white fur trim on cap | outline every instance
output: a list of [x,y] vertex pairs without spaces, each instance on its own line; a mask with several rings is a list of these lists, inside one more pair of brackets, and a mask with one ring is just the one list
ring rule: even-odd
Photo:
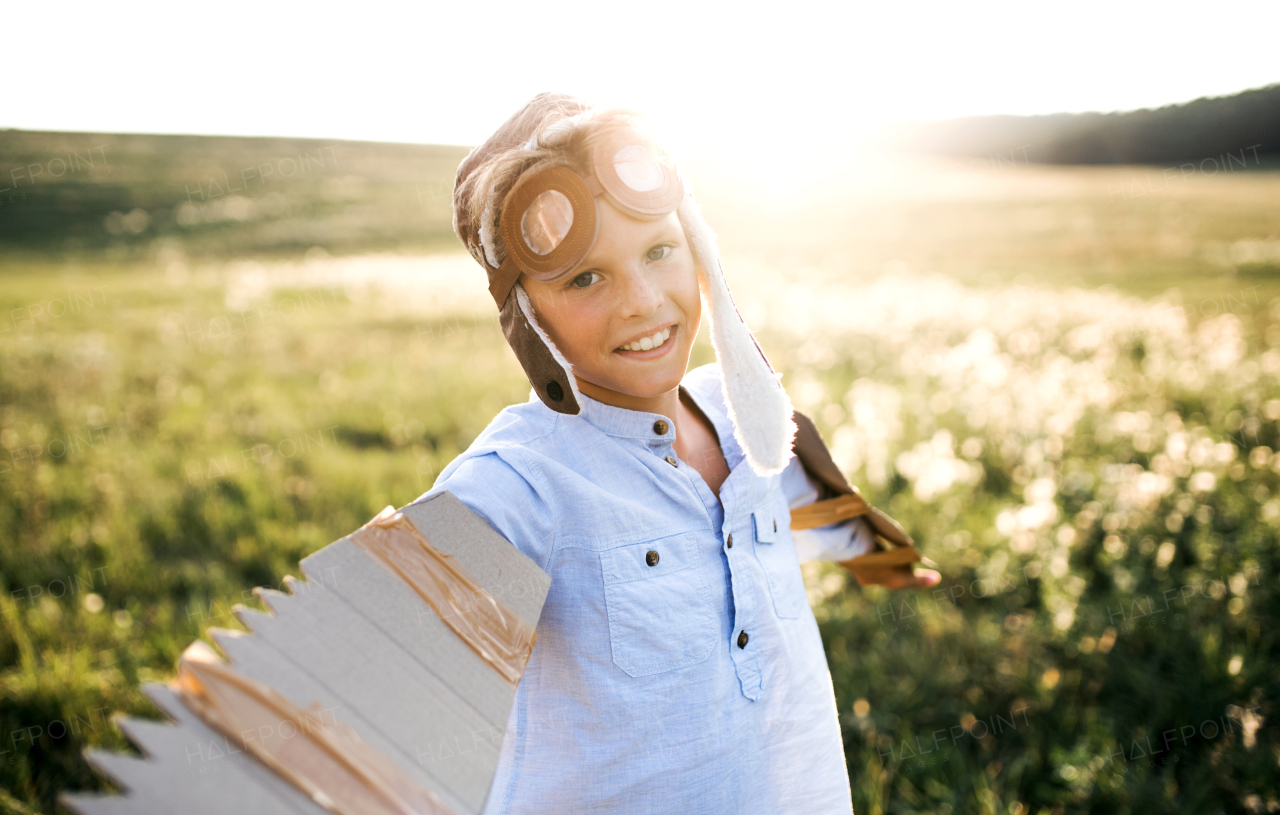
[[762,475],[771,475],[781,472],[789,461],[796,428],[792,417],[793,409],[786,391],[760,351],[752,334],[735,307],[721,268],[715,237],[690,193],[679,206],[677,213],[689,241],[695,261],[705,274],[708,284],[712,343],[722,372],[724,393],[728,414],[735,427],[735,436],[753,470]]
[[[492,205],[487,203],[483,211],[479,231],[479,236],[486,259],[491,267],[498,268],[500,264],[497,258],[492,226]],[[491,187],[490,196],[494,192]]]

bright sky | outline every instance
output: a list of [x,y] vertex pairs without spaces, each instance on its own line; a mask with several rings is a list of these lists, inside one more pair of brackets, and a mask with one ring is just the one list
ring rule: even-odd
[[290,3],[233,1],[216,3],[131,2],[58,4],[12,3],[6,13],[6,76],[0,127],[81,131],[300,136],[433,143],[477,144],[535,92],[557,90],[643,109],[691,146],[735,141],[735,153],[794,151],[797,145],[834,146],[887,121],[980,114],[1132,109],[1178,102],[1280,82],[1273,35],[1280,30],[1280,3],[1241,0],[1213,10],[1199,3],[1072,2],[803,3],[581,2]]

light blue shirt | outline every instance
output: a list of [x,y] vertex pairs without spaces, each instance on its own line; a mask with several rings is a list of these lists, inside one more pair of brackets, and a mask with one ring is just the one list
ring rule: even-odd
[[798,564],[810,558],[837,560],[861,554],[871,542],[861,519],[806,533],[791,532],[789,508],[813,501],[818,492],[794,458],[783,474],[761,478],[747,465],[723,403],[719,367],[711,364],[687,374],[683,386],[715,426],[730,472],[717,498],[694,468],[676,458],[672,418],[614,407],[582,395],[579,416],[556,414],[536,399],[503,410],[469,448],[445,469],[429,494],[449,490],[546,571],[552,582],[537,628],[537,641],[516,695],[485,813],[677,813],[683,815],[738,813],[851,813],[851,796],[830,673]]

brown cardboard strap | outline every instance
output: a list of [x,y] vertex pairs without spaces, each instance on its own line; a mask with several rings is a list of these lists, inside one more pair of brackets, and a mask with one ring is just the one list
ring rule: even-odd
[[[847,517],[865,516],[880,542],[899,547],[912,546],[912,541],[900,525],[886,514],[868,504],[856,488],[849,483],[833,460],[827,447],[813,422],[797,410],[793,415],[797,430],[793,445],[793,451],[808,475],[823,486],[827,495],[837,496],[832,501],[848,498],[856,499],[856,503],[830,504],[831,507],[846,507],[828,516],[821,515],[831,511],[822,505],[829,501],[818,501],[811,505],[792,510],[792,529],[805,529],[836,522]],[[852,512],[855,505],[862,511],[841,517],[838,512]],[[806,526],[796,526],[798,516]]]
[[791,510],[791,530],[805,530],[825,526],[867,514],[871,508],[859,494],[842,495],[829,499],[817,501]]
[[509,296],[521,273],[509,253],[504,259],[497,270],[490,270],[490,282],[489,289],[491,294],[501,311]]
[[536,640],[536,631],[516,613],[495,598],[449,555],[432,546],[407,516],[389,507],[350,536],[356,546],[406,582],[472,650],[514,686],[519,682]]
[[792,449],[808,474],[823,485],[831,495],[853,494],[858,491],[849,483],[833,460],[825,443],[813,422],[799,411],[794,411],[793,417],[797,430]]
[[301,709],[265,683],[243,676],[222,662],[207,644],[198,641],[187,648],[180,661],[178,674],[171,687],[185,705],[214,730],[243,745],[244,749],[328,811],[340,815],[454,815],[451,809],[333,715],[324,711]]
[[870,553],[846,560],[837,563],[856,572],[860,568],[907,565],[922,560],[922,556],[914,546],[908,545]]
[[883,582],[887,571],[923,561],[923,557],[913,545],[908,544],[838,562],[838,564],[854,575],[860,585],[878,584]]

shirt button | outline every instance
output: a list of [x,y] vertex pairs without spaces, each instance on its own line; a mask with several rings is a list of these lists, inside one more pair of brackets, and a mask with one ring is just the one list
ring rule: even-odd
[[728,534],[726,541],[726,548],[732,548],[733,542],[733,538],[732,534]]
[[646,554],[646,564],[651,567],[656,565],[659,561],[659,553],[655,550],[649,550]]
[[678,467],[678,462],[676,458],[672,456],[666,456],[664,460],[669,464],[674,467]]
[[746,644],[748,643],[749,637],[746,631],[744,629],[739,635],[737,639],[737,644],[740,649],[745,648]]
[[665,435],[670,427],[667,422],[663,420],[657,420],[652,427],[656,435]]

